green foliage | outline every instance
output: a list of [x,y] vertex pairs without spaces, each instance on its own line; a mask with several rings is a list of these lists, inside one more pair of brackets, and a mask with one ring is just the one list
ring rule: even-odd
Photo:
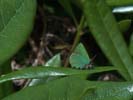
[[[77,36],[71,50],[72,51],[69,60],[72,68],[64,68],[61,64],[61,60],[60,53],[51,58],[44,66],[36,66],[34,69],[33,67],[9,73],[7,69],[10,67],[6,65],[0,66],[0,73],[5,75],[0,76],[0,93],[0,99],[3,98],[2,100],[62,100],[66,99],[73,100],[131,100],[133,97],[133,81],[132,83],[133,77],[133,34],[131,34],[129,46],[128,48],[121,32],[126,32],[131,24],[131,19],[119,21],[118,25],[115,19],[110,8],[117,6],[129,6],[133,4],[133,0],[59,0],[58,2],[62,5],[67,12],[73,19],[77,28]],[[0,0],[0,49],[0,65],[1,65],[13,56],[22,46],[26,40],[30,33],[33,26],[33,21],[35,16],[36,8],[36,0]],[[91,33],[104,54],[109,59],[111,66],[96,66],[92,69],[84,69],[85,65],[89,64],[91,60],[90,59],[85,48],[81,42],[76,46],[80,39],[81,35],[82,28],[84,28],[84,22],[86,22],[89,28]],[[123,77],[127,82],[104,82],[92,81],[87,78],[90,77],[94,74],[104,73],[110,71],[115,71]],[[12,93],[11,84],[3,83],[9,81],[13,80],[16,79],[32,79],[28,86],[32,87],[27,87],[14,94],[8,95]],[[78,5],[83,12],[83,16],[79,25],[78,26],[77,17],[74,13],[73,8],[71,3]],[[9,89],[9,92],[6,90]]]
[[55,76],[53,77],[62,76],[77,76],[84,75],[88,75],[88,76],[95,73],[98,73],[106,71],[110,71],[117,70],[116,68],[108,66],[104,67],[95,68],[89,71],[87,70],[79,70],[68,68],[59,68],[45,67],[29,68],[28,68],[18,71],[10,73],[1,77],[0,78],[0,83],[1,83],[12,80],[17,79],[22,79],[35,78],[39,78],[50,77],[51,75],[51,77]]
[[0,64],[1,64],[7,60],[17,52],[24,43],[29,35],[33,26],[33,21],[35,14],[36,4],[35,0],[10,0],[12,1],[6,0],[0,0],[0,49]]
[[92,34],[101,48],[112,64],[118,67],[121,74],[127,80],[132,80],[133,78],[133,66],[132,68],[133,64],[131,57],[129,54],[127,47],[122,36],[122,35],[119,30],[116,22],[113,15],[112,15],[111,11],[107,5],[104,1],[105,0],[95,0],[91,1],[89,0],[85,0],[81,2],[84,7],[83,10],[87,20],[88,24],[92,32]]
[[[42,85],[34,87],[30,87],[22,90],[17,93],[3,99],[1,100],[17,100],[15,99],[24,100],[66,100],[64,99],[71,100],[131,100],[133,95],[132,91],[133,85],[133,83],[131,82],[116,82],[118,83],[112,82],[93,82],[81,79],[74,77],[67,77],[49,83],[49,84]],[[32,95],[29,95],[29,93],[32,93]]]
[[125,20],[123,20],[118,23],[119,27],[121,32],[126,32],[129,28],[131,24],[131,20],[127,19]]
[[129,48],[130,53],[133,58],[133,32],[131,35]]
[[[52,78],[49,74],[49,76],[44,77],[40,79],[32,79],[28,85],[28,86],[32,86],[40,84],[43,84],[52,80],[54,80],[58,78],[58,76],[53,76]],[[61,66],[61,63],[60,54],[57,54],[48,61],[46,63],[44,67],[57,67]]]

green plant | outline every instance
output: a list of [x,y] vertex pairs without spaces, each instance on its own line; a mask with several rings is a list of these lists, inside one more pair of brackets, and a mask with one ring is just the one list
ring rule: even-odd
[[[35,15],[36,7],[36,0],[11,0],[13,1],[5,0],[0,0],[0,46],[1,46],[0,53],[1,57],[0,58],[0,72],[4,72],[0,78],[0,83],[2,83],[0,86],[0,98],[3,100],[62,100],[66,99],[71,100],[132,100],[133,98],[133,52],[132,54],[133,48],[133,44],[132,40],[133,34],[131,34],[131,40],[130,38],[129,48],[126,44],[123,37],[122,32],[127,30],[131,23],[131,19],[120,21],[118,25],[114,16],[111,11],[110,7],[112,8],[116,6],[132,5],[133,1],[131,0],[98,0],[81,0],[73,1],[59,0],[59,3],[63,6],[73,19],[75,24],[77,28],[77,32],[75,40],[73,45],[70,51],[70,55],[66,61],[66,66],[70,62],[72,68],[64,68],[61,64],[60,53],[56,55],[52,58],[43,66],[38,67],[34,68],[26,68],[22,70],[14,72],[9,73],[10,69],[7,60],[17,52],[19,48],[23,45],[31,30],[33,25],[33,20]],[[79,43],[81,35],[80,34],[83,28],[86,27],[85,22],[86,22],[88,27],[100,48],[108,59],[111,65],[112,66],[94,66],[94,68],[88,69],[84,69],[86,65],[90,63],[91,59],[88,55],[86,50],[82,43]],[[102,82],[87,80],[87,78],[94,74],[105,72],[109,72],[110,71],[116,71],[123,77],[119,80],[123,82]],[[3,83],[14,79],[31,79],[30,83],[28,84],[26,88],[21,90],[18,93],[10,94],[14,92],[11,92],[5,95],[4,91],[10,84]],[[81,20],[79,24],[74,14],[71,4],[78,6],[83,12]],[[12,90],[11,86],[8,89]],[[6,62],[6,64],[3,63]],[[2,85],[5,84],[5,86]]]

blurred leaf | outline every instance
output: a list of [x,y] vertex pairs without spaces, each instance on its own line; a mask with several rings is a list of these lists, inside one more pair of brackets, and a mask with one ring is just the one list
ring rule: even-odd
[[72,67],[78,68],[82,68],[80,69],[85,68],[85,65],[89,64],[90,60],[90,59],[86,50],[82,43],[78,44],[78,45],[75,49],[71,55],[69,60]]
[[4,0],[0,0],[0,64],[1,64],[7,60],[17,52],[24,43],[29,35],[29,34],[31,31],[33,26],[33,22],[35,14],[36,8],[36,0]]
[[[7,83],[0,84],[0,99],[1,99],[6,96],[7,96],[12,93],[14,92],[13,85],[13,83],[11,82],[5,82]],[[9,60],[7,61],[3,64],[2,63],[2,67],[0,67],[0,76],[4,74],[10,73],[11,71],[10,62],[12,61]]]
[[129,19],[125,19],[127,20],[123,20],[118,23],[119,27],[121,32],[126,32],[129,28],[131,24],[131,20]]
[[[32,86],[36,85],[43,84],[52,80],[58,79],[60,77],[51,77],[45,76],[47,77],[44,77],[40,79],[32,79],[28,86]],[[45,67],[54,67],[61,66],[61,63],[60,54],[56,54],[55,56],[50,59],[50,60],[46,62]]]
[[107,3],[111,6],[124,6],[133,5],[133,0],[106,0]]
[[22,70],[13,72],[2,76],[0,78],[0,83],[1,83],[12,80],[18,79],[22,79],[37,78],[35,79],[39,78],[50,77],[50,76],[52,77],[56,76],[54,77],[61,76],[73,76],[86,75],[90,75],[96,73],[108,71],[118,70],[116,68],[108,66],[104,67],[101,67],[95,68],[88,70],[79,70],[68,68],[64,68],[60,67],[62,68],[57,67],[59,68],[46,67],[42,67],[30,68],[26,68]]
[[54,67],[61,66],[61,63],[60,54],[56,54],[56,55],[52,57],[49,61],[46,62],[45,66],[50,66]]
[[[130,6],[131,7],[133,5],[133,0],[105,0],[107,2],[108,5],[115,8],[115,7],[120,7],[120,6],[123,6],[125,8],[126,6]],[[82,9],[81,0],[68,0],[70,1],[77,6]],[[125,6],[125,7],[124,6]],[[118,11],[117,11],[118,12]],[[129,11],[128,12],[129,12]]]
[[39,100],[131,100],[133,96],[133,90],[132,92],[133,84],[132,82],[95,82],[93,82],[89,81],[80,79],[78,78],[72,77],[68,77],[60,79],[49,83],[50,84],[35,86],[37,87],[29,87],[22,90],[18,92],[3,99],[2,100]]
[[118,29],[118,27],[113,15],[112,15],[111,11],[107,5],[104,1],[105,0],[85,0],[83,1],[81,0],[83,7],[84,7],[83,10],[87,20],[88,25],[90,28],[94,37],[101,48],[102,50],[108,58],[113,65],[118,67],[118,69],[121,75],[127,80],[132,80],[133,78],[133,62],[130,55],[129,54],[126,44],[123,39],[122,35]]
[[129,49],[130,53],[132,56],[133,58],[133,33],[132,33],[130,38],[130,42]]
[[75,24],[76,25],[77,25],[77,21],[72,8],[71,3],[69,0],[58,0],[59,2],[64,8],[71,17],[72,17]]
[[133,6],[124,6],[120,7],[116,7],[113,9],[113,13],[133,13]]

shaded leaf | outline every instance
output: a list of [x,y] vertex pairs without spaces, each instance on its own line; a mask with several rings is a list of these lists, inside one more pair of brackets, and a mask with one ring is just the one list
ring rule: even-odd
[[[118,7],[123,7],[124,9],[127,7],[132,7],[133,3],[133,0],[105,0],[108,5],[114,8]],[[82,9],[81,1],[79,0],[68,0],[70,1],[77,6]],[[129,9],[126,9],[125,12],[133,12],[131,11],[133,10],[129,11]],[[121,12],[117,10],[117,11],[114,12]],[[120,8],[120,9],[121,9],[122,8]]]
[[132,56],[133,58],[133,33],[132,33],[130,38],[130,42],[129,49],[130,53]]
[[24,43],[29,35],[29,34],[31,31],[33,26],[33,22],[35,14],[36,8],[36,0],[10,0],[12,1],[6,0],[0,0],[0,64],[2,64],[4,62],[16,53]]
[[122,6],[133,5],[133,0],[106,0],[107,3],[112,6]]
[[60,76],[73,76],[86,75],[90,75],[96,73],[108,71],[118,70],[116,68],[108,66],[104,67],[101,67],[95,68],[88,70],[79,70],[68,68],[61,68],[57,67],[59,68],[46,67],[42,67],[30,68],[26,68],[22,70],[13,72],[2,76],[0,78],[0,83],[1,83],[12,80],[17,79],[22,79],[37,78],[35,79],[40,78],[48,77],[53,76],[51,77],[57,76],[55,77]]
[[129,28],[131,24],[131,20],[129,19],[125,19],[127,20],[123,20],[118,23],[119,27],[121,32],[126,32]]
[[85,65],[89,64],[90,60],[90,59],[86,50],[82,43],[78,44],[78,45],[75,49],[71,55],[69,60],[72,67],[78,68],[82,68],[80,69],[85,68]]
[[1,100],[17,100],[15,99],[24,100],[131,100],[133,96],[133,90],[132,92],[133,87],[133,83],[131,82],[94,82],[89,81],[80,79],[79,78],[71,77],[67,77],[65,78],[60,79],[49,83],[49,84],[37,86],[35,87],[26,88],[18,92],[3,99]]
[[122,35],[118,29],[118,27],[114,17],[111,12],[111,11],[107,5],[104,1],[105,0],[85,0],[83,1],[81,0],[83,7],[84,7],[83,10],[87,20],[88,25],[90,28],[94,37],[104,53],[108,58],[113,65],[117,66],[120,73],[126,80],[130,80],[133,79],[133,62],[130,55],[129,54],[128,49],[124,40],[122,36]]

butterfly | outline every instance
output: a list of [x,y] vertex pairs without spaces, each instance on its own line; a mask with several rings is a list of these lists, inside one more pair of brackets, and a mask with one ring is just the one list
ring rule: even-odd
[[89,57],[87,52],[85,48],[82,43],[79,43],[78,45],[73,52],[70,57],[69,61],[72,67],[79,68],[79,69],[92,68],[92,60],[94,60],[95,57],[93,57],[93,59],[89,59],[91,58]]

